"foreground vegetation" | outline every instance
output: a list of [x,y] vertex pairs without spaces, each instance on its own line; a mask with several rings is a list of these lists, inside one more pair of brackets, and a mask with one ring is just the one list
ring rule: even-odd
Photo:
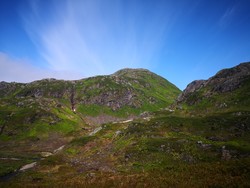
[[235,115],[235,113],[228,113],[216,114],[204,117],[185,117],[181,116],[176,112],[171,112],[162,110],[148,115],[147,117],[128,122],[112,123],[103,125],[93,134],[80,132],[69,142],[68,142],[63,150],[38,162],[37,166],[24,172],[21,172],[7,180],[1,182],[0,186],[13,187],[23,187],[23,185],[29,187],[50,186],[95,187],[99,186],[104,187],[192,187],[246,187],[250,186],[250,131],[248,127],[250,123],[249,115]]

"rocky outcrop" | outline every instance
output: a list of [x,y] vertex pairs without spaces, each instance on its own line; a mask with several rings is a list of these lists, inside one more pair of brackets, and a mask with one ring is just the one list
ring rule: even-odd
[[0,97],[5,97],[10,95],[17,91],[18,89],[23,88],[24,88],[26,84],[18,83],[14,82],[8,83],[3,81],[1,82],[0,83]]
[[229,69],[225,69],[220,71],[214,76],[207,80],[205,86],[210,86],[212,92],[217,92],[221,93],[228,92],[232,91],[240,87],[243,81],[249,76],[250,76],[250,62],[248,63],[242,63],[239,65],[235,67]]
[[184,91],[178,96],[177,101],[181,101],[185,100],[185,97],[191,93],[192,93],[198,90],[203,87],[206,82],[205,80],[196,80],[194,81],[189,84],[188,85]]
[[191,105],[196,103],[198,102],[203,98],[207,98],[214,95],[215,94],[221,94],[234,91],[235,90],[241,87],[245,80],[249,79],[250,77],[250,62],[246,62],[248,63],[242,63],[235,67],[227,69],[224,69],[220,71],[214,76],[210,78],[207,80],[198,80],[194,81],[188,85],[184,91],[179,95],[177,99],[177,103],[187,102]]
[[128,88],[129,89],[120,90],[108,91],[98,94],[94,96],[85,97],[84,99],[80,101],[80,103],[89,105],[94,104],[106,106],[110,108],[115,111],[115,110],[119,109],[124,106],[129,106],[134,108],[138,108],[141,107],[142,103],[143,103],[140,97],[137,92],[133,90]]

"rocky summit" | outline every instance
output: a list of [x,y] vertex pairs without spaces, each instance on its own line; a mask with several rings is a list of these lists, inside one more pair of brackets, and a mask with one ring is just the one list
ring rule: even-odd
[[198,80],[190,83],[182,93],[177,87],[163,78],[145,69],[123,69],[111,75],[93,77],[80,80],[70,81],[51,79],[45,79],[28,83],[12,83],[0,82],[0,187],[250,187],[250,181],[250,63],[243,63],[235,67],[219,71],[216,75],[206,80]]

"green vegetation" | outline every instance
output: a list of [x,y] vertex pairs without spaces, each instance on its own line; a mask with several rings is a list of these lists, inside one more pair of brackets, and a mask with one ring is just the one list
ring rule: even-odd
[[[169,186],[192,186],[196,187],[223,186],[249,186],[250,166],[249,154],[250,150],[249,143],[250,133],[248,129],[238,127],[239,122],[246,125],[250,123],[248,116],[237,117],[227,114],[220,114],[204,117],[184,117],[173,114],[161,112],[155,113],[153,118],[149,121],[140,119],[132,122],[108,124],[103,125],[101,130],[94,136],[79,136],[75,138],[70,142],[65,150],[60,153],[41,161],[37,167],[26,173],[22,173],[9,183],[13,186],[20,186],[22,181],[27,185],[34,183],[37,185],[46,185],[50,186],[57,185],[68,186],[72,185],[85,186],[119,186],[123,187],[132,186],[160,187]],[[35,181],[36,177],[39,177],[39,181]]]
[[[212,92],[210,88],[209,87],[205,87],[195,92],[189,94],[186,98],[185,102],[183,102],[179,105],[184,109],[186,113],[200,115],[208,114],[225,113],[240,113],[245,114],[249,113],[250,99],[250,77],[246,75],[246,77],[242,82],[239,88],[235,90],[228,92],[224,93],[216,92]],[[184,112],[183,110],[182,113]]]
[[[250,187],[250,138],[249,79],[245,79],[239,88],[225,94],[217,92],[207,95],[211,88],[205,87],[196,92],[191,93],[185,101],[178,104],[172,104],[176,109],[172,111],[171,105],[180,92],[176,87],[164,79],[146,70],[125,69],[109,76],[100,76],[77,81],[45,80],[37,81],[30,84],[14,84],[12,89],[6,90],[1,94],[0,107],[0,187],[112,187]],[[21,167],[32,162],[38,162],[35,167],[23,172],[17,172]],[[100,123],[92,123],[90,118],[97,119]]]
[[92,136],[86,136],[84,137],[76,138],[71,141],[70,144],[72,145],[83,146],[90,141],[94,139],[94,137]]

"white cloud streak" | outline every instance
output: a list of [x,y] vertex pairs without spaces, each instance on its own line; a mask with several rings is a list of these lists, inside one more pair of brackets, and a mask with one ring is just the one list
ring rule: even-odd
[[150,62],[161,46],[165,38],[164,34],[168,28],[170,19],[167,19],[166,14],[167,10],[156,12],[155,11],[148,17],[149,21],[144,21],[144,25],[141,25],[144,14],[140,14],[141,8],[136,4],[132,4],[129,10],[124,11],[121,1],[107,1],[91,0],[87,1],[73,0],[66,0],[64,1],[53,1],[51,9],[46,16],[45,10],[41,8],[43,1],[31,1],[30,10],[29,14],[23,12],[23,18],[25,25],[25,29],[36,45],[42,57],[50,69],[57,71],[63,71],[80,72],[84,77],[99,74],[109,74],[119,69],[127,67],[139,67],[150,68]]
[[219,21],[219,23],[220,27],[224,27],[223,28],[227,26],[230,22],[235,12],[235,7],[231,7],[227,9],[221,17]]

